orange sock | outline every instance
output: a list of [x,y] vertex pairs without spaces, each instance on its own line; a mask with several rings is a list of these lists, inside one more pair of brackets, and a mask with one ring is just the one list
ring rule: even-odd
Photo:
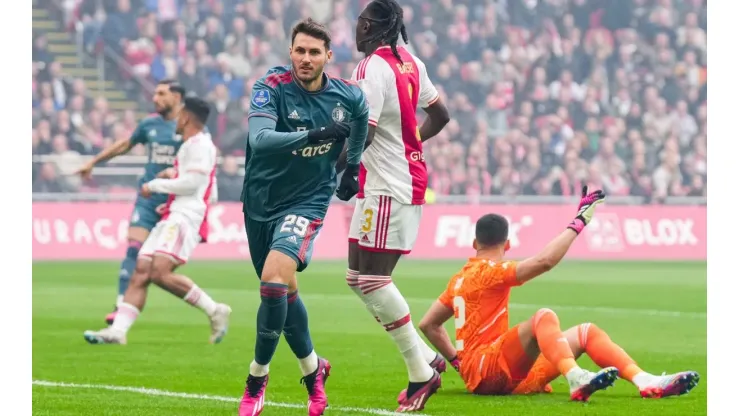
[[541,352],[544,357],[557,368],[560,373],[565,376],[569,371],[577,366],[574,356],[566,339],[561,331],[558,317],[551,309],[541,309],[533,316],[533,327],[535,336]]
[[633,377],[643,371],[635,362],[621,347],[614,343],[604,331],[594,324],[590,323],[579,324],[579,340],[581,347],[585,350],[587,355],[601,368],[612,366],[617,368],[619,372],[619,376],[627,380],[632,381]]

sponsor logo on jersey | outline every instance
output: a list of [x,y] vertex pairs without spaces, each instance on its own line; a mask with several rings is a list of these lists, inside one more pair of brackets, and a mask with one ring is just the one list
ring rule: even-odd
[[299,119],[299,116],[296,110],[295,109],[289,114],[288,118],[290,119],[294,119],[295,120]]

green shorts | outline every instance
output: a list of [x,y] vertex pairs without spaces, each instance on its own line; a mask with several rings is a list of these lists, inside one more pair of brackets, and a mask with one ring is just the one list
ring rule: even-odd
[[268,255],[271,250],[275,250],[285,254],[292,258],[297,263],[297,271],[301,272],[307,268],[313,252],[313,243],[323,224],[323,219],[295,214],[290,214],[275,220],[267,221],[251,220],[245,212],[244,219],[251,259],[258,277],[260,278]]
[[139,197],[136,200],[132,214],[130,218],[130,227],[140,227],[145,229],[151,231],[161,218],[161,215],[156,212],[157,206],[161,203],[166,202],[166,198],[164,201],[160,201],[156,198],[146,198]]

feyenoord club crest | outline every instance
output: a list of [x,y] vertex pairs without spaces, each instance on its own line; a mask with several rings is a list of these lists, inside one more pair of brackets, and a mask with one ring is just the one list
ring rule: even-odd
[[345,111],[338,102],[338,106],[334,108],[332,112],[332,117],[335,122],[342,122],[345,118]]

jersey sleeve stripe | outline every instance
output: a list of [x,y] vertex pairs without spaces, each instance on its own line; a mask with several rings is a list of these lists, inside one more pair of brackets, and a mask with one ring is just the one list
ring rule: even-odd
[[440,96],[438,93],[433,99],[429,101],[427,105],[430,106],[437,102],[440,98]]
[[369,119],[368,122],[368,124],[374,127],[377,127],[378,123],[378,121],[377,120]]
[[248,118],[255,117],[266,117],[271,119],[277,121],[277,117],[271,114],[262,112],[253,112],[255,113],[250,113],[248,116]]
[[357,80],[361,80],[364,79],[365,75],[365,71],[368,63],[372,57],[372,55],[369,56],[362,60],[358,66],[357,76]]

